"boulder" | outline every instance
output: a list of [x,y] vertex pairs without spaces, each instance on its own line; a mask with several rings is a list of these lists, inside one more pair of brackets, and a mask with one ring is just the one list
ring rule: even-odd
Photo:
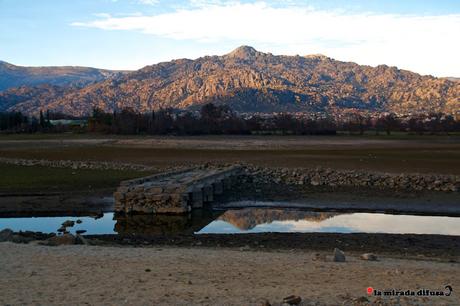
[[12,237],[14,232],[10,229],[5,229],[1,231],[0,232],[0,242],[10,241]]
[[299,305],[301,303],[302,299],[300,296],[290,295],[292,296],[285,297],[282,302],[290,305]]
[[66,221],[62,223],[62,227],[73,227],[75,223],[75,222],[70,220],[66,220]]
[[364,254],[363,254],[359,257],[363,260],[372,261],[376,261],[378,260],[376,255],[372,253],[366,253]]
[[76,243],[76,237],[71,234],[64,234],[64,235],[52,237],[46,240],[44,244],[47,245],[51,246],[68,245],[72,245]]
[[333,257],[333,261],[336,262],[345,262],[346,260],[345,253],[341,250],[337,248],[334,248]]
[[88,241],[82,236],[78,234],[77,234],[75,238],[75,244],[84,245],[89,245]]

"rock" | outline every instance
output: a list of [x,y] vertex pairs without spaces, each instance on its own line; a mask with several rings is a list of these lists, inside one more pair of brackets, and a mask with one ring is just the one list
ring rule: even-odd
[[271,306],[270,302],[268,302],[270,301],[266,299],[262,299],[259,303],[258,305],[261,306]]
[[88,241],[83,237],[81,235],[77,234],[75,238],[75,244],[82,245],[89,245]]
[[75,223],[74,221],[68,220],[62,223],[62,227],[73,227]]
[[67,232],[67,228],[62,226],[63,227],[61,227],[57,230],[58,232],[63,233]]
[[355,299],[354,298],[354,302],[358,305],[368,305],[369,301],[369,299],[367,297],[363,296],[360,297]]
[[302,300],[300,296],[291,295],[291,296],[286,297],[283,299],[283,303],[286,303],[290,305],[298,305],[300,304]]
[[339,249],[337,248],[335,248],[333,254],[333,261],[336,262],[345,262],[346,260],[345,253]]
[[87,230],[76,230],[76,234],[81,235],[79,234],[83,234],[87,232]]
[[249,245],[246,245],[242,247],[241,246],[239,250],[242,251],[250,251],[251,249]]
[[16,234],[13,234],[10,239],[11,242],[18,243],[29,243],[29,242],[34,240],[34,238],[33,237],[29,237]]
[[0,242],[10,241],[12,237],[14,232],[10,229],[5,229],[1,231],[0,232]]
[[65,235],[57,236],[53,237],[46,240],[44,244],[47,245],[51,246],[68,245],[72,245],[76,243],[76,237],[71,234],[63,234]]
[[81,224],[83,221],[79,219],[77,220],[76,221],[77,224]]
[[372,253],[366,253],[364,254],[363,254],[359,257],[363,260],[373,261],[377,261],[378,260],[376,255]]

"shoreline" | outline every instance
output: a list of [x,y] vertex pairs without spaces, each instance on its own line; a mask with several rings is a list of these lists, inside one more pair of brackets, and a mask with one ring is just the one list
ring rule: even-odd
[[0,242],[0,285],[2,289],[0,304],[44,304],[51,305],[62,304],[73,305],[88,304],[121,305],[265,305],[282,306],[283,298],[293,295],[301,297],[303,305],[409,305],[432,304],[453,305],[459,294],[454,291],[452,296],[432,297],[384,297],[368,296],[366,290],[369,286],[382,290],[390,288],[417,290],[421,287],[440,291],[448,284],[455,289],[460,282],[460,264],[421,259],[412,260],[380,256],[378,261],[365,261],[353,254],[346,252],[346,262],[332,262],[332,252],[312,252],[300,250],[259,251],[227,249],[208,247],[196,248],[160,246],[136,248],[74,245],[70,246],[50,247],[31,244],[23,245]]

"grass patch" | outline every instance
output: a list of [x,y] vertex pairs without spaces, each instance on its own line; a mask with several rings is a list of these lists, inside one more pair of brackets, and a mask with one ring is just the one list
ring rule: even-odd
[[41,192],[45,193],[52,192],[90,192],[105,189],[113,189],[117,187],[122,180],[134,178],[148,175],[150,173],[128,170],[87,170],[89,169],[76,170],[68,168],[54,168],[38,166],[19,166],[0,163],[0,192],[4,193],[29,192]]

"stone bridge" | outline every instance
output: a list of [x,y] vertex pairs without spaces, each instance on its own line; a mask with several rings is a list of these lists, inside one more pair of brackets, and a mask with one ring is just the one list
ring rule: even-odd
[[114,195],[115,203],[115,211],[121,213],[142,213],[159,214],[163,213],[176,214],[188,213],[194,208],[201,208],[203,204],[213,202],[216,196],[223,195],[225,191],[230,189],[235,182],[235,178],[242,173],[242,168],[238,166],[229,166],[231,167],[209,168],[202,167],[196,168],[191,168],[183,170],[158,174],[150,176],[121,182],[121,183]]

